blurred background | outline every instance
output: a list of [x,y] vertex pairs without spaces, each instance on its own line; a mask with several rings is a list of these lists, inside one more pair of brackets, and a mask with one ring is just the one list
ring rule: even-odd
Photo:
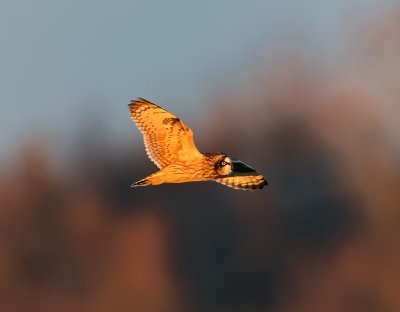
[[[388,0],[288,1],[122,1],[84,0],[56,1],[2,0],[0,4],[0,103],[1,107],[0,192],[0,311],[122,311],[153,312],[176,311],[274,311],[279,312],[400,311],[400,105],[400,3]],[[127,103],[138,96],[162,105],[183,119],[193,130],[200,151],[223,151],[252,165],[268,178],[270,185],[258,193],[238,191],[210,182],[131,189],[131,183],[157,170],[147,158],[140,133],[128,116]]]

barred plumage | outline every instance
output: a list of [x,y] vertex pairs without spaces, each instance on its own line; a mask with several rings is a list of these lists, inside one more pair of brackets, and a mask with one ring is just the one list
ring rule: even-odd
[[227,155],[223,153],[200,153],[194,144],[193,133],[179,118],[157,105],[141,98],[138,99],[128,104],[131,117],[143,134],[144,142],[148,156],[157,166],[160,170],[149,176],[132,184],[132,186],[137,186],[156,185],[164,183],[179,183],[201,181],[215,181],[236,189],[249,190],[262,189],[264,185],[268,184],[264,177],[247,165],[240,161],[233,160]]

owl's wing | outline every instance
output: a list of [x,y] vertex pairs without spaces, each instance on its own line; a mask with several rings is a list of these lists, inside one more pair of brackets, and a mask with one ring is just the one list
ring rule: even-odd
[[253,169],[241,161],[234,160],[232,161],[233,169],[232,173],[228,176],[221,178],[215,179],[216,183],[217,182],[236,189],[247,190],[251,190],[262,189],[265,185],[269,185],[265,178]]
[[139,98],[128,104],[131,118],[136,124],[143,135],[145,147],[149,158],[161,169],[174,162],[179,161],[189,161],[202,155],[195,146],[193,138],[193,132],[178,118],[161,107],[141,98]]

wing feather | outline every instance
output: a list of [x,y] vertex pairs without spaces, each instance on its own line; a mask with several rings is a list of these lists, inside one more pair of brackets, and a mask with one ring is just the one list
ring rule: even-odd
[[202,157],[202,155],[195,146],[192,130],[188,127],[177,117],[161,107],[142,98],[138,98],[128,105],[131,118],[136,124],[143,135],[146,151],[150,159],[161,169],[176,161],[190,161],[198,157]]
[[252,190],[261,189],[266,185],[268,184],[264,177],[262,175],[258,174],[257,175],[239,176],[230,176],[222,178],[216,179],[215,181],[217,182],[236,189],[247,190]]
[[230,175],[225,177],[219,178],[214,181],[236,189],[247,190],[251,190],[262,189],[265,185],[269,185],[265,178],[253,169],[244,163],[235,159],[232,163],[233,165],[233,170]]

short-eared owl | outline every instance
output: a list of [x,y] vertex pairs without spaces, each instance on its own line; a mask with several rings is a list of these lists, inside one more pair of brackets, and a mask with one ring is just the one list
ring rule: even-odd
[[139,98],[129,104],[130,115],[133,121],[136,123],[144,138],[144,142],[148,156],[157,166],[160,170],[149,176],[132,184],[133,187],[138,186],[156,185],[164,183],[180,183],[198,181],[215,181],[236,189],[249,190],[262,189],[264,185],[268,184],[265,178],[243,162],[237,160],[233,160],[227,155],[223,153],[200,153],[194,144],[193,133],[180,119],[159,106],[141,98]]

